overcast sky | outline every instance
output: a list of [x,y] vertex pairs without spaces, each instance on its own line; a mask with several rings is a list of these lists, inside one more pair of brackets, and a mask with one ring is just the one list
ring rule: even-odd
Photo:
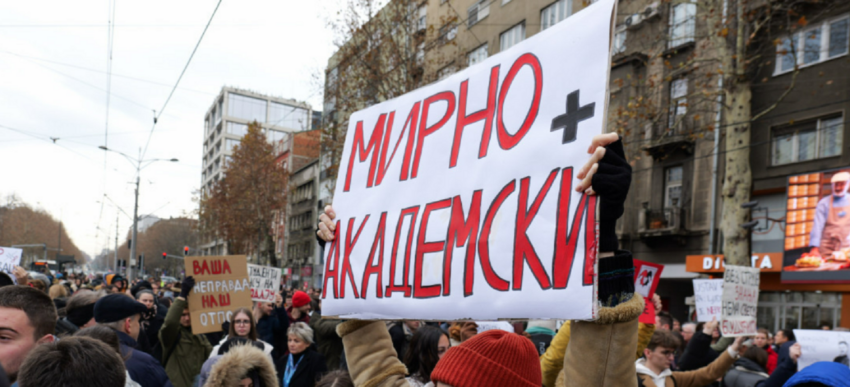
[[[103,145],[106,126],[108,1],[61,1],[0,1],[0,195],[17,194],[22,200],[61,219],[78,247],[91,255],[114,243],[117,209],[111,203],[99,204],[104,192],[126,212],[132,214],[134,167],[119,154],[107,155],[96,147]],[[179,216],[197,208],[192,198],[200,183],[204,115],[222,86],[227,85],[309,102],[314,109],[321,110],[321,91],[312,77],[321,73],[334,50],[332,33],[327,26],[327,18],[336,13],[341,0],[224,0],[177,90],[156,127],[146,158],[180,158],[179,163],[157,162],[142,170],[139,214],[153,213],[160,217]],[[145,1],[116,1],[115,24],[107,147],[136,156],[151,131],[153,109],[161,109],[216,4],[217,0]],[[122,241],[132,221],[129,216],[119,215],[119,234]],[[48,137],[58,138],[55,145]]]

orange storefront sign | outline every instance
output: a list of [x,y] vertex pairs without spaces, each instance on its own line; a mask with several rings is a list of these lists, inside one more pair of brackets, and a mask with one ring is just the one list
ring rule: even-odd
[[[688,255],[686,258],[686,271],[698,273],[719,273],[724,272],[724,255]],[[782,272],[782,267],[783,253],[753,253],[751,260],[752,267],[760,268],[762,272]]]

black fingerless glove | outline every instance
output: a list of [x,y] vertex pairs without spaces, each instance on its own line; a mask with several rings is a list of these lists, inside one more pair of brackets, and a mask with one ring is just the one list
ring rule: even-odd
[[185,299],[188,299],[188,295],[192,290],[195,285],[195,281],[193,277],[191,276],[185,278],[182,282],[181,286],[181,290],[179,296]]
[[624,214],[624,205],[631,182],[632,170],[626,159],[621,139],[606,146],[606,154],[598,163],[597,173],[592,178],[592,187],[599,197],[600,204],[599,215],[599,252],[612,252],[618,250],[618,239],[615,231],[616,227],[616,221]]

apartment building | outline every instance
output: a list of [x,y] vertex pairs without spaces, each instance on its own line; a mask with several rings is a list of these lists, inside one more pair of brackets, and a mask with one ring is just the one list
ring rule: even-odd
[[[283,140],[292,133],[302,132],[311,129],[312,108],[308,104],[289,99],[264,95],[250,91],[229,87],[223,87],[219,95],[215,98],[204,119],[203,155],[202,159],[201,194],[209,193],[213,184],[221,178],[225,172],[233,149],[247,132],[248,125],[255,121],[261,124],[269,142],[276,144]],[[226,242],[213,236],[206,236],[199,248],[203,255],[227,255]]]

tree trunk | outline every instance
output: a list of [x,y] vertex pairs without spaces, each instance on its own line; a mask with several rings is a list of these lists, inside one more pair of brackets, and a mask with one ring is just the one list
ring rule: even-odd
[[750,201],[752,178],[750,166],[751,114],[751,91],[748,83],[740,82],[725,89],[726,106],[724,114],[726,125],[725,152],[725,171],[722,189],[722,210],[721,227],[724,237],[724,252],[726,263],[735,265],[750,266],[750,242],[748,230],[743,229],[741,225],[749,221],[750,215],[750,209],[740,208],[742,204]]

